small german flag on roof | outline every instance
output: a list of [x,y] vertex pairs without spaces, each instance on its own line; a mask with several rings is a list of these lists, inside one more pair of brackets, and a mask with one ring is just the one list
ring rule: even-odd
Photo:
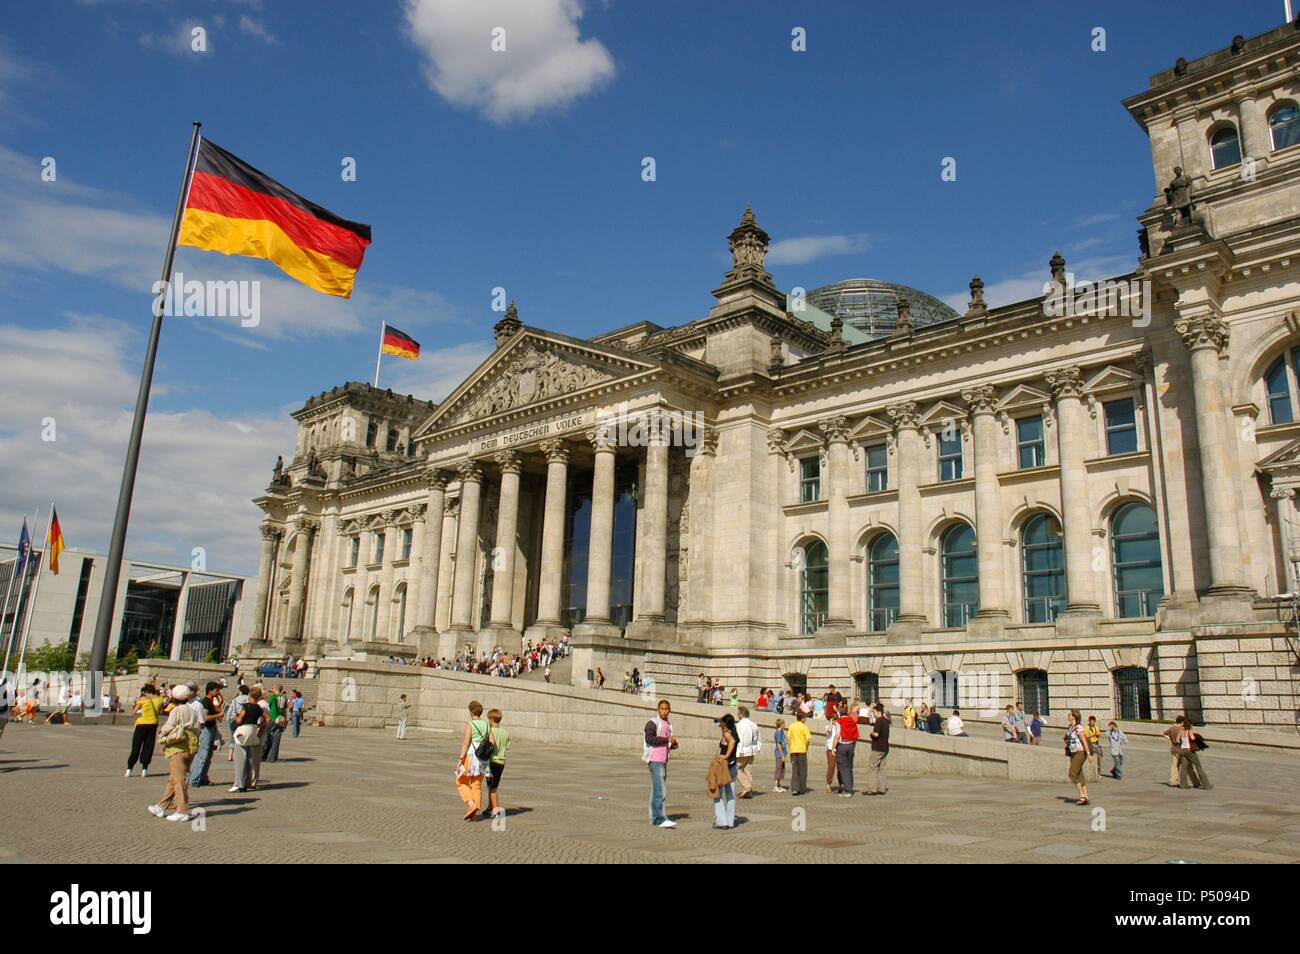
[[293,278],[322,293],[347,298],[351,296],[355,275],[371,242],[371,226],[350,222],[306,199],[205,138],[201,142],[189,190],[179,238],[180,244],[235,255],[268,259]]
[[410,336],[390,326],[385,325],[383,333],[382,353],[394,355],[410,359],[417,359],[419,355],[420,345]]

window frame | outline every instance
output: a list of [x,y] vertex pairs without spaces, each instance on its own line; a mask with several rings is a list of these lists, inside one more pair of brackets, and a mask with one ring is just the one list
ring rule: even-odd
[[[1226,121],[1213,127],[1207,133],[1207,141],[1210,153],[1210,169],[1216,172],[1240,166],[1243,159],[1240,132],[1232,121]],[[1215,140],[1224,134],[1231,131],[1236,150],[1236,157],[1234,161],[1221,164],[1217,160]]]
[[[1142,500],[1131,500],[1124,503],[1113,511],[1107,523],[1108,536],[1110,541],[1111,579],[1112,597],[1114,601],[1114,614],[1116,619],[1138,619],[1154,617],[1160,600],[1166,595],[1163,560],[1163,544],[1157,513],[1150,503]],[[1159,570],[1160,589],[1151,606],[1150,595],[1157,592],[1151,588],[1137,589],[1121,589],[1121,573],[1127,570],[1135,570],[1154,567]],[[1115,528],[1120,516],[1137,507],[1145,507],[1151,514],[1154,530],[1140,533],[1117,534]],[[1120,562],[1118,548],[1120,542],[1151,540],[1155,542],[1156,560]],[[1138,614],[1124,613],[1125,598],[1137,596],[1139,609],[1146,611]]]
[[400,560],[409,562],[413,545],[413,527],[405,527],[401,529],[400,551],[401,553]]
[[374,539],[373,543],[370,563],[375,566],[384,562],[387,535],[386,531],[380,531],[373,534]]
[[[1063,531],[1059,520],[1049,512],[1041,511],[1030,516],[1022,525],[1019,536],[1023,622],[1027,624],[1053,623],[1066,606],[1068,595],[1065,572]],[[1056,523],[1056,543],[1026,543],[1031,528],[1044,521]],[[1031,596],[1030,576],[1037,578],[1052,578],[1059,581],[1060,593],[1047,596]],[[1057,566],[1044,570],[1030,569],[1030,551],[1043,551],[1054,550],[1058,555]],[[1030,606],[1043,604],[1045,618],[1036,620]]]
[[[821,500],[821,463],[820,454],[813,454],[798,458],[799,464],[799,503],[809,503]],[[816,475],[812,477],[807,476],[807,466],[810,463],[816,466]],[[811,488],[812,494],[808,494]]]
[[348,568],[355,568],[358,566],[360,557],[360,541],[361,539],[359,534],[354,534],[349,536],[349,558],[350,562],[347,564]]
[[[952,441],[955,446],[957,452],[945,454],[944,449],[946,441],[943,435],[942,431],[936,434],[936,447],[938,467],[938,482],[952,482],[962,480],[964,476],[964,461],[963,436],[959,426]],[[945,464],[954,464],[951,476],[945,476]]]
[[[869,632],[885,632],[896,619],[901,606],[901,578],[896,583],[881,583],[876,581],[877,569],[893,565],[896,569],[899,564],[897,536],[891,532],[879,533],[869,544],[866,553],[867,572],[867,627]],[[892,540],[894,545],[894,554],[892,559],[882,559],[877,556],[877,548],[886,540]],[[878,606],[878,598],[882,593],[891,592],[895,593],[895,606]]]
[[[889,461],[888,448],[885,442],[864,446],[865,482],[866,493],[881,493],[889,490],[889,482],[888,465]],[[882,459],[878,466],[873,467],[871,460],[873,452],[878,452]],[[873,486],[873,479],[877,475],[880,479],[878,487]]]
[[[1104,442],[1105,456],[1109,457],[1132,453],[1138,453],[1144,449],[1139,426],[1138,401],[1135,395],[1131,394],[1126,396],[1116,396],[1108,400],[1102,400],[1100,413]],[[1127,402],[1131,410],[1131,424],[1112,426],[1108,416],[1108,408]],[[1125,450],[1117,450],[1112,447],[1112,433],[1127,433],[1131,431],[1133,436],[1133,448]]]
[[[979,610],[978,592],[979,584],[977,535],[974,527],[964,522],[952,524],[942,535],[938,551],[940,562],[940,609],[943,628],[964,628]],[[960,558],[973,558],[975,571],[972,575],[953,577],[949,571],[949,560]],[[970,531],[971,541],[969,550],[948,552],[948,541],[964,530]],[[970,600],[957,600],[950,598],[950,589],[959,584],[974,584],[974,598]],[[961,621],[953,623],[954,618]]]
[[[799,571],[799,601],[798,606],[800,635],[812,635],[828,618],[830,579],[829,549],[825,542],[816,537],[801,546],[803,558]],[[811,586],[809,576],[810,570],[818,570],[824,573],[825,586]],[[818,552],[814,549],[819,547],[823,562],[814,566],[809,559],[809,551]]]
[[[1034,469],[1047,465],[1045,430],[1045,423],[1042,413],[1035,415],[1029,415],[1015,419],[1017,448],[1017,462],[1019,470]],[[1022,425],[1035,420],[1038,426],[1039,432],[1037,439],[1032,441],[1024,440],[1021,430]],[[1033,449],[1036,463],[1028,464],[1024,463],[1024,454],[1026,449]]]
[[[1277,152],[1300,144],[1300,105],[1291,100],[1285,100],[1273,105],[1268,114],[1267,123],[1269,130],[1271,152]],[[1296,140],[1288,144],[1279,146],[1274,135],[1276,128],[1289,127],[1295,129]],[[1275,125],[1274,116],[1288,109],[1295,115],[1284,123]]]

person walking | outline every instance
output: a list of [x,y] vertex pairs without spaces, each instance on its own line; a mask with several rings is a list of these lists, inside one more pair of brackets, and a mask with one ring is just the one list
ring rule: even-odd
[[854,757],[859,734],[858,724],[869,721],[860,714],[859,707],[855,700],[836,720],[839,730],[835,755],[841,790],[839,794],[843,797],[851,797],[854,793]]
[[869,734],[870,750],[866,788],[866,795],[882,795],[887,793],[888,789],[884,766],[889,752],[889,741],[891,721],[885,711],[882,703],[876,702],[874,706],[875,718]]
[[738,798],[748,799],[753,797],[753,785],[752,766],[755,758],[761,748],[758,726],[750,717],[750,710],[742,705],[737,711],[739,718],[736,723],[737,739],[736,759],[739,788]]
[[1170,755],[1171,753],[1169,787],[1180,787],[1180,745],[1181,723],[1184,716],[1180,715],[1175,719],[1174,724],[1161,733],[1170,742]]
[[220,694],[220,683],[209,681],[205,687],[205,694],[199,699],[202,722],[198,740],[198,747],[190,768],[187,780],[189,787],[200,787],[212,784],[208,776],[217,737],[217,725],[221,715],[221,711],[217,704]]
[[243,698],[243,702],[238,704],[232,735],[232,746],[235,762],[235,779],[229,791],[233,793],[245,792],[256,788],[260,775],[260,763],[263,739],[269,720],[261,704],[261,688],[255,686],[245,694],[241,694],[236,700]]
[[729,782],[719,788],[718,793],[714,800],[715,818],[713,828],[732,830],[735,826],[735,783],[737,776],[737,754],[738,735],[735,717],[730,713],[726,713],[717,720],[722,735],[719,745],[719,755],[726,761],[730,778]]
[[188,793],[188,775],[191,763],[199,746],[199,733],[203,726],[203,719],[195,708],[186,704],[190,700],[191,692],[188,686],[178,685],[173,688],[171,696],[176,703],[158,737],[163,745],[163,753],[169,764],[169,776],[162,798],[148,808],[149,813],[173,822],[190,820]]
[[287,725],[286,701],[282,685],[277,685],[273,691],[266,696],[266,700],[270,719],[263,742],[262,761],[278,762],[280,743],[282,736]]
[[400,694],[397,708],[397,725],[396,740],[405,740],[407,736],[406,732],[410,714],[411,706],[406,694]]
[[1036,745],[1041,744],[1042,731],[1044,724],[1039,713],[1034,712],[1029,723],[1029,732],[1030,744]]
[[788,737],[786,732],[784,719],[778,718],[775,723],[774,742],[775,757],[774,776],[774,785],[773,792],[782,793],[786,791],[782,786],[787,758],[789,753],[788,744]]
[[1181,730],[1178,737],[1179,753],[1179,787],[1183,789],[1194,787],[1208,791],[1213,788],[1201,764],[1199,753],[1208,747],[1194,728],[1188,716],[1182,715],[1179,723]]
[[1091,756],[1090,744],[1081,723],[1081,717],[1078,710],[1071,710],[1068,717],[1068,727],[1064,738],[1066,753],[1069,759],[1069,779],[1076,787],[1079,795],[1076,805],[1090,805],[1084,773],[1085,764]]
[[247,686],[241,683],[238,687],[236,696],[232,699],[227,708],[226,715],[227,725],[231,738],[228,754],[227,761],[233,762],[235,755],[234,733],[236,728],[236,723],[240,710],[249,700],[249,691]]
[[297,738],[300,734],[300,730],[303,719],[305,699],[301,691],[296,689],[292,691],[289,702],[290,713],[290,717],[292,725],[292,735]]
[[643,749],[642,760],[648,764],[651,783],[649,807],[650,822],[653,826],[666,829],[678,827],[666,814],[665,807],[667,788],[668,763],[670,752],[678,747],[670,720],[671,706],[667,700],[660,700],[657,705],[657,715],[646,723],[643,729]]
[[135,705],[135,719],[131,746],[125,776],[130,777],[137,760],[141,767],[141,777],[147,777],[155,746],[160,714],[163,706],[163,701],[153,684],[147,684],[142,687],[140,696]]
[[1097,775],[1100,779],[1102,769],[1101,762],[1101,742],[1102,732],[1095,715],[1089,715],[1084,731],[1090,745],[1091,758],[1095,764]]
[[[833,718],[828,718],[826,724],[826,759],[827,763],[826,776],[826,794],[834,794],[834,785],[838,777],[836,751],[839,740],[839,723]],[[840,789],[842,793],[843,788],[841,784]]]
[[811,733],[806,723],[807,714],[802,707],[796,707],[794,715],[795,720],[789,729],[789,749],[792,772],[791,791],[792,796],[800,796],[808,793],[807,780],[807,760],[809,747],[811,743]]
[[457,757],[456,786],[458,793],[469,808],[463,819],[471,822],[483,807],[483,784],[491,754],[490,729],[487,721],[482,718],[484,709],[480,702],[474,700],[469,703],[470,720],[465,725],[461,748]]
[[1127,741],[1127,737],[1119,728],[1115,721],[1109,721],[1106,739],[1109,753],[1112,759],[1112,777],[1117,780],[1121,779],[1123,775],[1124,747]]
[[505,766],[506,757],[510,746],[510,736],[508,731],[501,726],[503,715],[500,710],[494,708],[487,713],[489,728],[493,749],[489,762],[487,783],[489,794],[489,816],[494,817],[503,813],[499,803],[498,791]]

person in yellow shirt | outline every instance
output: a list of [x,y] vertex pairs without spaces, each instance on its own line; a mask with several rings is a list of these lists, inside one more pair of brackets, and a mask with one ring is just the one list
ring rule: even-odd
[[903,712],[904,720],[904,724],[905,728],[910,730],[915,728],[916,722],[916,710],[909,699],[909,701]]
[[164,703],[157,690],[151,683],[142,687],[140,698],[135,705],[135,720],[131,746],[125,777],[130,777],[137,760],[141,766],[141,777],[147,777],[155,746],[160,714]]
[[807,794],[807,763],[808,751],[812,736],[806,724],[806,714],[801,707],[795,706],[795,719],[788,731],[788,740],[792,774],[791,795],[796,796]]
[[1090,715],[1084,732],[1089,744],[1092,758],[1095,762],[1099,777],[1101,773],[1101,754],[1100,741],[1102,732],[1095,715]]

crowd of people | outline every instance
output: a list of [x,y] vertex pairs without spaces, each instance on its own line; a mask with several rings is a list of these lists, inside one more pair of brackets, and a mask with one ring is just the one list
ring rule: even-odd
[[[187,821],[191,819],[190,789],[213,785],[210,775],[216,753],[223,747],[228,749],[227,763],[233,763],[234,777],[229,792],[240,793],[256,789],[261,780],[261,766],[264,761],[278,762],[282,737],[288,728],[298,737],[305,715],[305,698],[299,689],[287,694],[281,684],[269,690],[258,682],[251,686],[240,683],[234,696],[227,702],[225,680],[207,682],[202,692],[194,681],[160,688],[152,683],[145,683],[133,708],[135,719],[125,777],[131,777],[138,763],[141,777],[147,777],[156,747],[160,746],[168,764],[168,780],[161,798],[147,808],[152,815],[172,821]],[[228,731],[228,740],[221,733],[223,723]]]
[[570,654],[570,647],[567,636],[560,640],[545,640],[535,644],[530,640],[525,642],[518,652],[510,652],[497,647],[490,653],[476,654],[472,648],[467,648],[450,660],[431,656],[412,658],[389,656],[388,663],[406,665],[507,678],[514,678],[536,671],[541,671],[549,682],[551,663]]

